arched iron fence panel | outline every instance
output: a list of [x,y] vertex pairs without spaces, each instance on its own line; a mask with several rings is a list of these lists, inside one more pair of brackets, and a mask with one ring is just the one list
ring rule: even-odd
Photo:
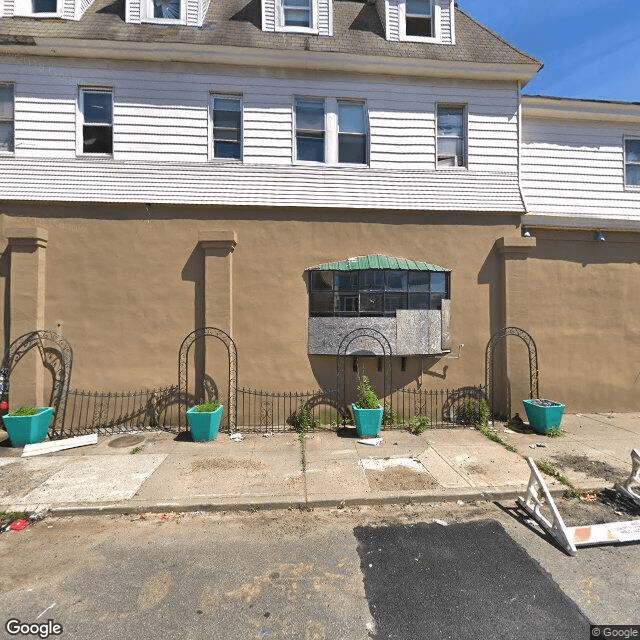
[[337,380],[338,402],[342,408],[344,417],[343,422],[346,421],[346,417],[349,413],[346,401],[346,386],[345,365],[349,347],[355,341],[362,338],[369,338],[375,340],[381,348],[383,355],[383,399],[390,395],[392,387],[392,367],[387,361],[392,354],[390,343],[384,334],[375,329],[366,327],[362,327],[353,330],[346,334],[341,341],[338,349],[337,360]]
[[522,329],[517,327],[506,327],[494,333],[488,342],[485,355],[485,387],[489,399],[492,418],[494,414],[495,380],[495,348],[498,343],[510,336],[514,336],[521,339],[525,344],[528,350],[529,374],[530,398],[539,398],[539,377],[537,347],[531,335]]
[[25,355],[34,348],[38,349],[43,364],[52,374],[53,382],[50,400],[50,404],[55,410],[51,428],[51,432],[54,436],[64,425],[73,357],[73,351],[68,341],[61,335],[51,330],[34,330],[18,337],[8,346],[4,354],[0,374],[2,381],[0,388],[0,400],[8,400],[10,376],[16,366]]
[[178,392],[179,413],[178,418],[180,427],[186,423],[186,414],[188,391],[188,358],[190,349],[197,340],[207,337],[214,337],[221,341],[226,347],[228,356],[228,424],[230,432],[235,431],[237,426],[237,396],[238,392],[237,369],[237,350],[234,341],[227,333],[220,329],[212,327],[205,327],[194,330],[186,336],[182,343],[179,351],[178,374]]

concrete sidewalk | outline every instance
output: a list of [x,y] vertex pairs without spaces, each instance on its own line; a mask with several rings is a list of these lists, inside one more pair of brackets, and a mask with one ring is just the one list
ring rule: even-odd
[[[354,437],[341,437],[334,432],[313,432],[305,440],[306,467],[303,471],[301,449],[297,433],[244,434],[242,442],[235,442],[222,432],[212,443],[193,443],[168,432],[147,432],[99,437],[98,444],[34,457],[20,458],[22,450],[0,445],[0,511],[46,511],[59,514],[102,512],[163,511],[305,507],[454,500],[466,501],[511,498],[525,490],[530,472],[524,457],[530,456],[550,462],[575,485],[588,490],[609,487],[629,476],[631,448],[640,448],[640,414],[579,414],[565,416],[562,426],[567,435],[557,438],[514,432],[497,424],[498,436],[516,448],[519,453],[510,452],[473,429],[431,429],[416,437],[405,431],[384,431],[381,446],[362,444]],[[555,493],[565,490],[557,481],[548,482]]]

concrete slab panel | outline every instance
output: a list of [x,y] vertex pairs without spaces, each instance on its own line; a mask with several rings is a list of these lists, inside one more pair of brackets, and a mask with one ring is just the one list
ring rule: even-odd
[[525,460],[519,455],[508,451],[502,447],[489,445],[469,447],[462,452],[459,447],[449,445],[434,447],[440,456],[462,476],[475,487],[487,486],[492,487],[499,487],[519,485],[526,485],[530,475],[530,470]]
[[38,487],[24,496],[23,501],[41,504],[82,502],[95,503],[130,499],[144,482],[165,459],[166,455],[149,455],[139,454],[125,457],[99,456],[86,456],[75,458],[62,469],[52,475]]
[[282,453],[260,452],[255,453],[251,460],[253,466],[250,472],[246,475],[242,490],[242,495],[261,496],[297,496],[304,500],[305,478],[302,470],[300,449],[288,455],[282,455]]
[[419,455],[419,460],[434,478],[439,485],[446,488],[469,488],[472,486],[471,482],[453,468],[437,451],[430,447],[425,451]]
[[351,455],[338,458],[325,459],[316,464],[308,459],[306,472],[307,492],[309,499],[334,499],[338,502],[351,496],[356,496],[370,493],[364,470],[358,463],[358,457],[354,450]]
[[73,458],[69,456],[61,456],[51,457],[47,456],[30,459],[12,458],[0,459],[0,499],[5,503],[22,501],[25,497],[53,475],[64,467],[67,462]]

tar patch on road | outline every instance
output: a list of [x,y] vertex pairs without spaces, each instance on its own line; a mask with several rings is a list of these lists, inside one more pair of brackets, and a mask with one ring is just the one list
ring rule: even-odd
[[376,623],[376,632],[370,637],[380,640],[472,639],[583,640],[589,637],[589,621],[543,569],[505,531],[498,522],[490,520],[449,526],[420,523],[406,526],[358,527],[353,531],[357,539],[366,595],[371,613]]

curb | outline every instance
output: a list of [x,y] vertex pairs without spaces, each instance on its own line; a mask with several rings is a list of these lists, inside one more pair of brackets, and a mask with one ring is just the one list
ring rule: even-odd
[[[503,489],[434,494],[426,494],[375,496],[358,496],[329,498],[322,497],[306,500],[287,500],[277,499],[261,501],[249,500],[222,502],[156,502],[152,501],[125,503],[101,503],[90,505],[67,503],[56,505],[0,505],[0,511],[19,511],[36,514],[42,517],[52,516],[59,517],[107,515],[123,515],[145,513],[167,513],[242,511],[271,511],[297,509],[302,510],[336,508],[342,504],[346,507],[405,504],[440,503],[463,501],[468,502],[477,502],[513,500],[526,493],[526,486],[502,488]],[[554,498],[565,494],[565,488],[549,489]]]

